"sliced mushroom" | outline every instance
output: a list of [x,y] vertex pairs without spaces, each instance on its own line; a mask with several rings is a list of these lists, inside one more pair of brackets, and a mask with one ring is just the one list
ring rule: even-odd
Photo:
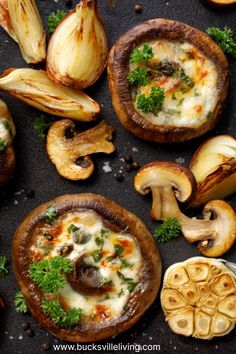
[[91,265],[86,263],[84,259],[84,255],[80,257],[79,257],[75,263],[73,270],[73,272],[67,276],[67,278],[73,288],[77,291],[86,295],[97,295],[105,293],[107,291],[106,286],[105,287],[101,281],[100,282],[99,272],[97,268]]
[[212,138],[203,143],[196,152],[193,157],[190,165],[190,169],[196,178],[197,184],[197,190],[189,204],[194,207],[205,204],[208,200],[225,198],[236,191],[236,140],[234,137],[227,135],[221,135]]
[[12,175],[14,171],[15,165],[15,153],[13,145],[13,142],[15,134],[15,126],[10,113],[6,104],[0,99],[0,142],[1,146],[0,153],[0,186],[6,183]]
[[156,220],[163,220],[175,217],[180,223],[182,232],[187,241],[191,243],[199,241],[198,247],[201,253],[209,257],[216,257],[221,255],[228,251],[234,243],[236,239],[236,215],[234,209],[226,202],[219,200],[212,201],[205,205],[203,212],[203,220],[196,219],[192,219],[184,215],[180,210],[177,201],[185,202],[190,198],[195,186],[194,178],[190,171],[180,165],[170,162],[155,162],[145,166],[139,171],[135,177],[134,184],[136,191],[142,194],[147,194],[151,189],[153,196],[153,201],[151,217]]
[[[73,121],[64,119],[56,122],[50,127],[47,137],[47,142],[46,146],[48,155],[53,164],[55,164],[58,173],[65,178],[72,180],[80,180],[88,178],[93,173],[94,165],[90,157],[91,154],[102,152],[108,154],[112,153],[115,149],[115,147],[110,140],[112,139],[113,128],[104,121],[103,121],[93,128],[81,133],[75,132],[75,127]],[[69,139],[68,136],[68,130],[69,132]]]

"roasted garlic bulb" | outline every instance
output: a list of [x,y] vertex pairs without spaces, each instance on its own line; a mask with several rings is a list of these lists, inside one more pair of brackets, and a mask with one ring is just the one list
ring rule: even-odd
[[99,104],[97,103],[82,91],[76,90],[56,84],[49,79],[45,71],[26,68],[20,69],[8,69],[0,79],[0,89],[8,92],[12,95],[24,101],[30,105],[50,114],[70,118],[81,121],[89,121],[93,120],[100,110]]
[[47,72],[50,78],[65,85],[71,86],[77,88],[83,89],[93,84],[98,79],[105,67],[108,53],[108,47],[107,38],[104,26],[100,16],[98,12],[96,0],[82,0],[60,23],[56,28],[50,40],[47,55]]
[[190,336],[202,339],[211,339],[214,337],[226,335],[234,328],[236,321],[236,276],[221,260],[202,257],[194,257],[183,262],[175,264],[168,268],[165,274],[161,296],[161,304],[166,317],[166,320],[174,333],[186,336]]
[[0,0],[0,24],[16,42],[18,42],[22,55],[24,59],[27,63],[36,63],[40,62],[45,59],[46,55],[46,34],[45,34],[40,16],[37,6],[34,0]]

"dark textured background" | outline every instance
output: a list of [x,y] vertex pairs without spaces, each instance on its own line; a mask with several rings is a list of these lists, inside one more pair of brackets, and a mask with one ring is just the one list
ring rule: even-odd
[[[118,184],[113,175],[121,169],[119,159],[126,154],[132,154],[135,160],[141,165],[157,159],[164,159],[175,160],[179,158],[184,159],[184,164],[188,165],[193,152],[207,136],[179,146],[164,146],[140,140],[132,135],[122,127],[113,112],[109,95],[106,77],[104,73],[97,84],[88,90],[89,94],[102,104],[101,118],[106,118],[116,129],[115,144],[117,148],[117,152],[111,156],[99,155],[94,158],[96,166],[94,175],[88,181],[75,183],[65,180],[58,175],[54,167],[49,161],[44,146],[39,141],[33,129],[34,119],[40,115],[38,111],[24,104],[5,94],[0,95],[7,103],[13,115],[17,130],[17,136],[15,140],[17,163],[15,174],[11,182],[0,191],[0,254],[6,254],[11,262],[11,244],[13,235],[16,228],[26,214],[40,204],[57,196],[69,193],[92,192],[102,194],[119,203],[142,218],[153,233],[156,223],[150,221],[149,214],[151,203],[151,197],[143,198],[134,191],[132,182],[134,173],[125,174],[125,181]],[[227,25],[236,31],[236,9],[231,8],[227,10],[213,10],[203,5],[201,1],[193,0],[139,0],[143,10],[141,14],[136,14],[132,8],[137,2],[133,0],[117,0],[114,11],[108,6],[105,0],[100,0],[99,4],[109,36],[110,46],[124,32],[137,23],[156,17],[162,17],[179,20],[203,30],[208,26],[222,26]],[[236,347],[235,329],[227,337],[206,341],[197,340],[174,335],[169,329],[160,307],[158,296],[156,301],[141,320],[129,331],[107,342],[119,343],[160,344],[162,352],[175,353],[191,352],[202,353],[235,353]],[[51,344],[62,343],[38,327],[35,320],[30,316],[16,313],[13,301],[17,285],[11,268],[10,273],[0,284],[0,294],[4,299],[6,307],[0,316],[0,353],[42,353],[41,344],[49,339]],[[230,60],[230,87],[228,103],[219,125],[208,136],[224,133],[235,134],[236,130],[236,113],[235,109],[236,101],[236,60]],[[189,244],[181,237],[160,247],[163,261],[164,270],[173,263],[184,260],[198,254],[195,246]],[[16,43],[1,29],[0,34],[0,71],[12,67],[26,66]],[[58,9],[66,9],[63,0],[37,0],[44,22],[51,11]],[[30,322],[35,333],[33,338],[28,338],[21,328],[21,322],[25,319]],[[110,161],[113,172],[105,174],[102,168],[105,161]],[[236,260],[235,246],[225,257],[229,260]],[[32,199],[26,198],[26,192],[33,189],[36,196]],[[236,197],[228,199],[236,206]],[[132,152],[133,147],[137,148],[139,152]]]

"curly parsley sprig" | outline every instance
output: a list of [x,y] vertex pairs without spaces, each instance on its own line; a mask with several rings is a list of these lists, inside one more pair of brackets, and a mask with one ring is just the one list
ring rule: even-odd
[[67,259],[60,256],[56,256],[50,259],[44,259],[40,261],[31,264],[29,270],[29,274],[32,280],[47,293],[52,294],[56,293],[58,290],[64,286],[66,282],[65,273],[69,273],[72,271],[72,267],[71,262]]
[[7,264],[7,260],[5,256],[0,256],[0,278],[4,278],[8,273]]
[[139,62],[141,62],[149,60],[153,58],[154,56],[153,50],[152,49],[149,45],[145,43],[143,47],[144,48],[138,48],[134,49],[132,53],[131,54],[130,59],[130,63],[133,64]]
[[159,227],[155,229],[154,233],[154,237],[161,243],[166,242],[175,238],[179,236],[181,232],[181,226],[179,222],[176,218],[170,218],[166,220],[159,226]]
[[141,110],[144,114],[150,112],[155,114],[156,113],[161,109],[164,101],[165,96],[164,91],[161,87],[151,87],[150,94],[149,96],[142,94],[137,97],[136,102],[137,108]]
[[208,27],[206,30],[207,34],[212,37],[215,41],[221,48],[224,52],[233,56],[236,57],[236,43],[233,38],[234,33],[233,33],[232,29],[226,26],[222,29],[221,29],[217,27]]
[[64,327],[71,327],[78,323],[80,319],[82,314],[82,309],[78,308],[79,309],[73,308],[66,312],[62,307],[59,302],[58,300],[44,300],[42,304],[42,308],[45,313],[57,324]]
[[24,297],[21,291],[18,291],[15,296],[15,300],[14,300],[16,311],[20,313],[26,313],[28,312],[28,308]]
[[66,15],[67,13],[65,11],[57,10],[56,12],[52,12],[47,18],[48,28],[49,32],[53,32],[54,31],[56,27]]

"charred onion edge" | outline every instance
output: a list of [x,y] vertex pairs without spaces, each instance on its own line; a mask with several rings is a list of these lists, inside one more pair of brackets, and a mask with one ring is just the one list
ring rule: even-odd
[[[73,87],[79,89],[85,89],[88,87],[92,86],[100,77],[105,69],[107,65],[108,57],[108,53],[105,61],[103,66],[97,76],[89,85],[81,87],[79,84],[77,85],[74,83],[69,84],[66,80],[59,80],[54,76],[49,67],[47,58],[48,56],[49,50],[48,51],[47,49],[46,62],[46,71],[49,78],[55,82],[68,86]],[[106,29],[101,15],[97,5],[97,0],[95,0],[95,11],[97,16],[101,23],[104,30],[106,36],[108,52],[109,52],[108,38]],[[76,7],[80,5],[84,6],[81,1],[75,8],[68,12],[68,13],[58,24],[55,29],[53,34],[52,35],[49,40],[48,47],[48,49],[50,48],[50,42],[52,37],[61,23],[65,21],[70,15],[76,11]],[[89,2],[92,2],[88,0],[85,2],[89,5],[86,5],[90,7]]]
[[[166,143],[183,142],[197,137],[204,134],[210,130],[216,125],[224,107],[228,90],[228,62],[223,52],[209,36],[199,30],[179,22],[160,18],[145,22],[133,28],[119,38],[111,50],[108,60],[108,76],[111,95],[114,108],[123,126],[139,137],[148,140],[161,143]],[[198,128],[180,128],[173,126],[166,127],[162,125],[156,125],[149,122],[136,111],[132,102],[131,93],[131,89],[127,79],[129,60],[132,50],[141,43],[149,40],[163,38],[173,40],[180,39],[189,42],[201,51],[205,56],[213,61],[216,66],[218,77],[217,87],[218,89],[218,101],[215,109],[210,119]]]
[[[136,323],[148,308],[155,300],[160,285],[161,273],[161,259],[154,240],[144,224],[139,218],[114,202],[107,199],[101,195],[89,194],[80,194],[78,195],[67,195],[59,197],[38,207],[29,214],[18,228],[14,236],[13,243],[13,265],[16,277],[31,313],[45,328],[60,339],[75,342],[89,342],[101,340],[118,334],[126,330]],[[44,217],[48,205],[52,205],[56,208],[59,217],[64,213],[82,209],[92,209],[100,215],[110,223],[115,224],[123,231],[131,234],[137,238],[145,262],[142,282],[144,290],[135,292],[131,298],[130,307],[124,314],[108,326],[106,324],[93,326],[80,323],[72,329],[62,328],[54,323],[41,309],[42,299],[43,292],[31,281],[28,274],[29,260],[27,249],[33,230]]]
[[219,8],[232,6],[236,4],[236,0],[223,0],[226,2],[221,2],[217,0],[201,0],[206,4],[214,7],[218,7]]

